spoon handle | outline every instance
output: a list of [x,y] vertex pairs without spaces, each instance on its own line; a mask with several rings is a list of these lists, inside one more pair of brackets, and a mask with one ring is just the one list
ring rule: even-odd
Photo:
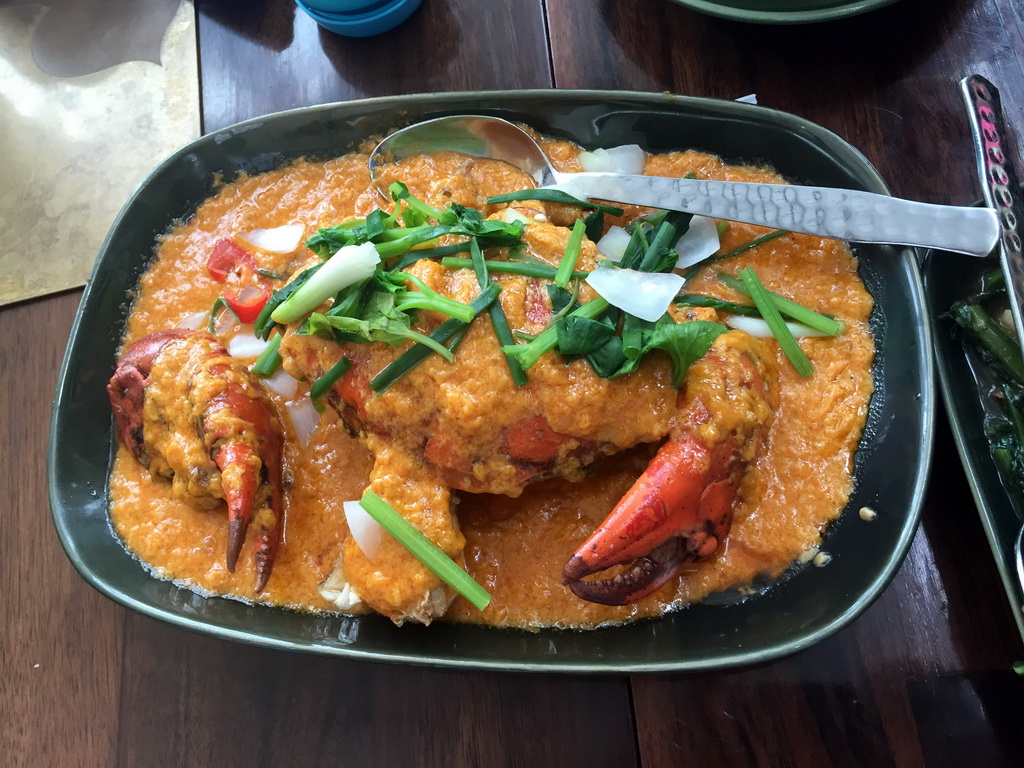
[[608,173],[558,174],[559,188],[577,197],[599,199],[680,211],[855,242],[895,244],[941,249],[981,257],[987,256],[999,241],[1000,226],[997,214],[989,208],[944,206],[909,201],[861,191],[801,186],[670,178]]

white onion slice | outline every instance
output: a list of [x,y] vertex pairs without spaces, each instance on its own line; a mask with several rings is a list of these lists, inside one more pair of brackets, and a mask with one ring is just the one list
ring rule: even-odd
[[509,207],[501,210],[494,217],[507,223],[522,223],[525,225],[531,223],[530,219],[519,211],[514,208]]
[[254,334],[247,332],[242,332],[235,335],[230,341],[228,345],[228,351],[231,356],[236,357],[258,357],[266,349],[268,342],[257,338]]
[[735,101],[744,103],[757,104],[758,102],[756,93],[754,93],[735,99]]
[[283,254],[290,254],[297,250],[302,240],[305,230],[304,224],[291,224],[269,229],[255,229],[249,232],[241,234],[240,238],[252,245],[265,251]]
[[[775,338],[766,321],[760,318],[737,315],[732,315],[725,320],[726,324],[734,329],[741,330],[756,338]],[[814,337],[822,337],[830,335],[803,324],[789,321],[785,323],[795,338]]]
[[581,168],[588,172],[601,172],[631,174],[643,174],[646,163],[646,153],[639,145],[633,144],[598,150],[580,152],[578,158]]
[[688,230],[677,242],[675,249],[679,257],[675,266],[680,269],[689,267],[717,253],[720,247],[720,241],[715,220],[709,217],[694,215],[691,220]]
[[300,443],[304,445],[308,443],[311,436],[319,422],[320,415],[309,398],[304,397],[298,400],[287,402],[285,407],[296,436]]
[[618,226],[611,226],[608,231],[596,244],[597,250],[610,261],[617,263],[621,260],[631,239],[631,235],[624,229]]
[[384,530],[362,507],[359,501],[345,501],[343,505],[346,518],[353,538],[360,549],[368,558],[373,559],[379,550]]
[[657,321],[666,311],[670,303],[685,282],[681,276],[673,273],[666,274],[641,272],[629,269],[595,269],[589,275],[585,281],[601,296],[614,306],[647,321]]
[[372,275],[380,261],[380,256],[373,244],[368,242],[357,245],[344,246],[325,262],[318,271],[301,286],[270,315],[274,321],[280,323],[290,323],[311,312],[323,302],[343,289]]
[[283,368],[279,368],[274,374],[267,378],[263,379],[264,386],[282,397],[286,400],[290,400],[294,398],[298,389],[298,381],[289,374]]
[[203,311],[190,314],[184,317],[177,323],[176,327],[181,329],[190,330],[197,330],[203,327],[209,322],[209,311]]
[[214,326],[214,335],[224,339],[231,331],[241,325],[237,317],[233,312],[226,309],[219,309]]

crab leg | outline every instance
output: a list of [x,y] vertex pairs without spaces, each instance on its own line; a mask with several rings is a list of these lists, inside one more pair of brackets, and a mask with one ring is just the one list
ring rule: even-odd
[[[687,563],[713,554],[727,534],[732,520],[732,506],[743,469],[736,457],[721,444],[711,450],[693,435],[670,439],[662,446],[649,466],[606,519],[565,565],[562,581],[579,597],[594,602],[617,605],[634,602],[654,592]],[[610,567],[636,561],[631,568],[611,579],[582,582],[584,577]]]
[[[256,577],[256,592],[262,591],[268,581],[280,538],[281,499],[280,484],[281,439],[270,423],[270,412],[262,401],[251,397],[236,383],[228,379],[224,392],[212,401],[206,411],[203,422],[206,442],[214,446],[210,453],[221,472],[221,484],[228,511],[228,535],[226,559],[228,570],[233,573],[248,530],[252,527]],[[258,505],[257,495],[261,486],[264,467],[270,489],[270,508]],[[262,459],[254,447],[254,442],[262,449]],[[255,431],[256,440],[246,434],[250,429]],[[214,367],[210,372],[223,374]]]
[[[763,378],[753,354],[734,338],[718,350],[713,350],[691,369],[682,399],[680,425],[659,450],[650,464],[604,521],[565,564],[562,581],[577,596],[588,601],[612,605],[630,604],[653,593],[688,563],[712,556],[727,536],[732,523],[733,503],[749,463],[756,455],[772,412],[766,401]],[[583,581],[586,577],[611,567],[629,563],[633,565],[611,578]]]
[[[282,437],[272,407],[245,366],[233,359],[211,335],[201,332],[173,330],[154,333],[135,342],[125,351],[107,387],[120,437],[136,459],[156,474],[171,478],[193,496],[223,498],[227,503],[229,519],[226,561],[229,572],[234,570],[249,527],[253,529],[257,593],[263,591],[269,578],[279,542],[282,516],[281,473]],[[210,471],[181,461],[187,452],[173,446],[175,440],[198,441],[219,471],[219,484],[209,482]],[[171,342],[185,343],[184,353],[158,368]],[[187,397],[189,418],[181,419],[175,401]],[[152,395],[154,377],[164,381],[160,396]],[[167,429],[175,430],[177,437],[168,437]]]

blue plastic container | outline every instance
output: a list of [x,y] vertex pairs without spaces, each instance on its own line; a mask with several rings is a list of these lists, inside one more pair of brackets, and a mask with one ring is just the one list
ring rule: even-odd
[[324,28],[339,35],[354,37],[368,37],[384,33],[396,27],[408,19],[420,5],[423,0],[296,0],[297,6]]

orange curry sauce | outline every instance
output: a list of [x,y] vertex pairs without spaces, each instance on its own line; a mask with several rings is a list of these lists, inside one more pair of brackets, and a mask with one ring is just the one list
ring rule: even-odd
[[[760,577],[776,578],[800,556],[814,550],[826,525],[840,514],[851,492],[853,455],[865,423],[873,385],[871,371],[874,347],[866,326],[873,302],[857,274],[857,263],[844,243],[791,233],[703,271],[686,289],[748,304],[717,281],[714,273],[752,265],[768,288],[845,322],[847,331],[837,338],[807,338],[799,342],[814,366],[814,375],[801,379],[772,340],[766,340],[770,367],[779,380],[779,404],[765,447],[741,487],[733,528],[725,545],[709,560],[688,566],[682,575],[634,606],[612,607],[582,602],[559,583],[564,563],[612,508],[653,454],[653,447],[642,447],[598,461],[584,482],[549,480],[530,485],[519,498],[458,493],[456,513],[466,539],[466,567],[493,597],[483,613],[458,597],[446,614],[449,620],[534,628],[549,626],[589,626],[656,615],[720,590],[741,587]],[[209,309],[223,288],[206,272],[206,261],[216,241],[255,229],[303,223],[308,237],[318,228],[368,214],[380,200],[367,175],[367,155],[356,153],[326,163],[299,161],[279,171],[237,179],[200,206],[193,218],[161,238],[157,255],[143,279],[128,322],[127,343]],[[343,430],[329,409],[305,446],[299,443],[286,416],[282,418],[288,442],[285,453],[286,516],[283,539],[268,587],[257,601],[313,611],[334,609],[317,591],[335,562],[348,531],[341,503],[361,497],[374,461],[367,451]],[[224,566],[227,526],[223,509],[205,511],[173,497],[169,482],[156,480],[121,446],[110,479],[111,521],[127,547],[155,574],[203,592],[254,600],[251,550],[246,544],[234,575]],[[646,172],[652,175],[777,182],[779,178],[767,170],[727,166],[714,157],[692,151],[649,157]],[[304,250],[288,256],[256,252],[260,265],[287,275],[310,255]],[[564,142],[545,142],[545,149],[562,170],[579,170],[576,147]],[[765,232],[762,228],[732,222],[722,239],[723,253]],[[413,191],[430,186],[430,178],[404,178]],[[302,382],[297,397],[305,397],[309,386]],[[637,209],[628,209],[624,220],[637,216]],[[271,393],[283,413],[281,398]]]

